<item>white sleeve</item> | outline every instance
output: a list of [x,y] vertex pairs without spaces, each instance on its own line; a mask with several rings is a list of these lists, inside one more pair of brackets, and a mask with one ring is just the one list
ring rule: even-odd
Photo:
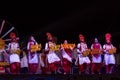
[[107,52],[106,47],[106,45],[103,45],[103,51],[106,52]]
[[18,42],[17,45],[17,49],[20,50],[20,47]]
[[7,50],[10,50],[10,46],[11,44],[9,42]]
[[102,49],[102,45],[100,43],[100,51]]
[[27,50],[30,50],[30,43],[28,42],[27,46]]
[[93,49],[93,43],[91,46],[91,49]]
[[36,43],[35,41],[35,45],[38,45],[37,41]]
[[88,48],[86,43],[85,49],[89,49]]
[[80,44],[78,44],[77,47],[77,52],[80,53],[81,53],[81,52],[79,48],[80,48]]
[[112,48],[116,48],[113,46],[112,44]]
[[48,51],[49,50],[48,43],[46,43],[45,46],[45,51]]

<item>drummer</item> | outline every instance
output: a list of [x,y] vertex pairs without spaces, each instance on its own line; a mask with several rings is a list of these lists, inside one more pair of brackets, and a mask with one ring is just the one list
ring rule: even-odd
[[85,74],[83,73],[88,74],[89,74],[88,69],[91,61],[90,61],[89,57],[85,54],[84,55],[84,51],[86,53],[88,53],[88,48],[83,35],[81,34],[79,35],[80,43],[79,42],[77,46],[78,60],[75,61],[78,61],[79,67],[79,69],[82,75],[82,73]]
[[[107,33],[105,36],[106,40],[106,44],[103,45],[103,49],[105,54],[104,53],[104,58],[106,69],[106,74],[110,74],[113,73],[113,69],[115,64],[115,58],[114,54],[116,50],[116,49],[111,42],[111,34]],[[112,51],[111,52],[111,50],[112,50]]]
[[97,37],[96,39],[95,37],[94,42],[91,46],[91,49],[92,59],[91,72],[93,74],[94,74],[96,70],[100,75],[101,62],[102,62],[101,54],[102,52],[102,47],[100,43],[99,44]]
[[54,49],[51,48],[55,46],[56,46],[55,40],[54,39],[51,33],[47,32],[46,34],[47,38],[48,41],[46,42],[45,47],[45,52],[47,57],[48,65],[48,69],[51,73],[52,74],[56,74],[58,70],[58,68],[60,64],[61,60],[57,55]]
[[10,43],[8,45],[8,50],[10,54],[10,58],[9,56],[10,60],[10,70],[11,74],[19,74],[20,72],[20,48],[19,43],[16,37],[16,34],[12,32],[10,34],[11,39],[12,39]]

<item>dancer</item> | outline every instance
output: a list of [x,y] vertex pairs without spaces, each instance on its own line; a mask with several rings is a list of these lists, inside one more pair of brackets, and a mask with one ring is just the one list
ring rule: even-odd
[[38,44],[33,36],[30,36],[29,40],[27,44],[28,58],[28,65],[29,71],[28,69],[30,75],[31,74],[36,74],[36,73],[38,66],[38,55],[37,51],[32,51],[32,46],[34,46]]
[[27,50],[26,49],[22,49],[21,51],[20,58],[21,68],[20,72],[21,70],[21,73],[28,73],[28,60],[26,52],[27,54]]
[[[5,44],[4,40],[0,39],[0,74],[5,74],[6,70],[5,72],[6,67],[9,65],[7,58],[8,60],[8,54],[5,49]],[[8,65],[7,66],[7,64],[8,64]]]
[[96,39],[95,37],[94,42],[91,46],[91,48],[92,52],[91,50],[92,56],[92,63],[91,70],[92,74],[94,74],[96,70],[100,75],[100,71],[102,60],[101,54],[102,52],[102,47],[100,43],[99,44],[97,37]]
[[106,69],[106,74],[110,74],[114,72],[113,71],[115,63],[115,58],[114,53],[116,53],[116,49],[113,45],[111,41],[111,34],[110,33],[106,33],[105,36],[106,40],[106,44],[103,45],[103,49],[105,54],[104,53],[104,58]]
[[19,74],[20,72],[20,47],[18,41],[17,41],[15,33],[12,32],[10,33],[11,41],[8,45],[8,49],[10,54],[10,72],[13,74]]
[[[70,72],[72,61],[72,56],[71,52],[73,51],[73,48],[67,47],[66,48],[62,47],[61,46],[62,50],[62,57],[63,57],[62,61],[62,65],[64,72],[64,74],[70,74]],[[64,44],[62,45],[67,45],[68,43],[68,41],[66,40],[64,40]]]
[[56,54],[54,50],[50,50],[51,45],[52,46],[56,46],[56,44],[54,40],[52,35],[50,34],[52,33],[46,33],[48,41],[45,45],[45,52],[47,57],[48,63],[48,69],[52,74],[56,74],[56,73],[58,70],[58,68],[60,64],[60,59]]
[[[77,48],[78,56],[78,60],[79,64],[78,62],[79,66],[79,69],[81,73],[82,75],[82,73],[89,74],[89,73],[88,69],[91,62],[88,56],[87,55],[89,52],[88,48],[83,35],[81,34],[79,35],[80,43],[78,43]],[[76,61],[77,61],[77,60],[76,59]]]

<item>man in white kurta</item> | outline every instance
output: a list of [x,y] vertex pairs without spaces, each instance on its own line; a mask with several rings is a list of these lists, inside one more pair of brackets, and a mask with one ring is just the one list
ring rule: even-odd
[[47,55],[48,64],[49,70],[53,72],[57,71],[58,67],[58,66],[60,63],[60,58],[56,55],[55,51],[51,51],[49,48],[51,47],[49,46],[55,46],[55,44],[51,42],[47,42],[49,43],[46,43],[45,47],[45,51],[46,51],[50,50],[49,51]]
[[83,51],[89,50],[88,49],[86,42],[84,40],[84,36],[80,34],[79,36],[80,40],[80,43],[78,43],[77,48],[78,56],[79,66],[79,70],[83,73],[88,73],[87,70],[90,63],[91,62],[88,56],[83,56]]
[[51,45],[52,46],[55,46],[56,45],[54,40],[53,39],[52,35],[51,35],[49,32],[47,36],[48,40],[48,41],[45,45],[45,51],[48,62],[48,70],[52,72],[50,73],[54,73],[58,70],[58,66],[60,65],[60,59],[56,54],[54,50],[50,50]]
[[15,40],[17,39],[12,39],[12,42],[8,44],[8,48],[10,55],[10,72],[14,74],[20,73],[20,57],[18,53],[16,52],[19,51],[20,51],[19,43]]
[[111,42],[110,40],[111,36],[110,34],[106,34],[106,41],[107,43],[103,45],[103,49],[105,54],[104,55],[104,59],[106,67],[106,72],[107,74],[111,74],[113,71],[113,70],[115,63],[115,58],[114,53],[109,54],[111,53],[109,53],[109,49],[111,49],[115,48]]

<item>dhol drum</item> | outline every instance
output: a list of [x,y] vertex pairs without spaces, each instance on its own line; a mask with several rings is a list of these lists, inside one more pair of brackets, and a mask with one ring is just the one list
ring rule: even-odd
[[116,52],[116,48],[112,48],[108,50],[108,54],[115,54]]
[[82,56],[88,56],[90,53],[90,49],[86,49],[88,50],[83,51]]
[[100,49],[93,49],[91,50],[91,54],[94,54],[92,55],[97,54],[102,54],[104,52]]
[[10,53],[15,53],[19,55],[20,55],[20,50],[12,50],[11,48]]

